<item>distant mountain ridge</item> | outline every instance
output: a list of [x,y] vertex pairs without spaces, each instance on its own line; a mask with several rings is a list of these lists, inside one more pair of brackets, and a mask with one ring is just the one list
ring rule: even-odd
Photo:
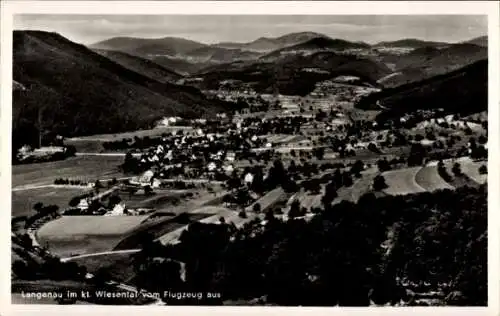
[[477,45],[480,46],[484,47],[488,47],[488,36],[480,36],[464,42],[464,43]]
[[97,49],[103,49],[107,50],[120,51],[135,55],[153,55],[157,54],[174,56],[180,54],[184,54],[190,51],[204,47],[208,45],[183,38],[169,37],[151,39],[128,37],[116,37],[89,45],[90,48]]

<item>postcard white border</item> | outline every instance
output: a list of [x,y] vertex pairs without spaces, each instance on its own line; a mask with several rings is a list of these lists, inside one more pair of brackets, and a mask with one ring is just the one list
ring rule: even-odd
[[[113,314],[129,314],[148,313],[148,315],[163,315],[168,312],[177,315],[285,315],[325,315],[332,313],[355,315],[402,314],[424,315],[437,313],[441,315],[499,315],[500,286],[499,269],[499,232],[498,197],[500,192],[498,163],[500,143],[499,134],[499,91],[500,86],[499,71],[499,7],[495,1],[437,1],[433,2],[417,1],[412,2],[400,1],[348,1],[344,2],[298,1],[174,1],[170,2],[156,1],[21,1],[1,0],[1,52],[0,56],[1,66],[1,107],[0,111],[1,127],[0,139],[1,153],[0,186],[4,203],[0,216],[2,241],[0,244],[3,255],[0,259],[2,270],[0,274],[0,315],[28,315],[40,313],[50,315],[76,315],[92,313],[96,315]],[[489,134],[488,217],[489,221],[488,230],[489,241],[488,254],[489,306],[485,308],[456,308],[452,307],[434,308],[429,307],[415,308],[320,308],[252,307],[161,307],[115,306],[111,307],[82,305],[71,306],[53,305],[10,305],[10,224],[11,186],[10,145],[11,141],[12,41],[12,23],[14,14],[147,14],[156,15],[179,14],[198,14],[203,15],[228,14],[261,15],[265,14],[284,15],[376,15],[380,14],[403,15],[453,14],[462,15],[489,15]]]

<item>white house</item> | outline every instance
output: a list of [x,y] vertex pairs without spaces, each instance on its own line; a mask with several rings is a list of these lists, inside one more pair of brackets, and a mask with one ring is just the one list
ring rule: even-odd
[[254,178],[253,174],[249,173],[247,173],[244,178],[244,182],[248,184],[251,184],[253,182]]
[[215,163],[216,162],[212,162],[208,163],[207,167],[208,171],[214,171],[217,167]]

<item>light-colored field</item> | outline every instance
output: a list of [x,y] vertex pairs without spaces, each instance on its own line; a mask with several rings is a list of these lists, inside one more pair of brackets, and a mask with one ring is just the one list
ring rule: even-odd
[[64,216],[56,220],[49,222],[40,228],[38,233],[40,237],[45,236],[51,236],[63,238],[68,236],[71,237],[77,235],[114,235],[123,234],[133,229],[146,219],[149,216]]
[[118,177],[124,177],[123,173],[119,169],[119,165],[123,163],[123,157],[105,156],[78,156],[59,161],[43,163],[16,165],[12,167],[12,188],[27,185],[38,185],[53,184],[54,180],[58,178],[65,178],[73,180],[92,181],[99,179]]
[[64,216],[42,226],[37,233],[37,239],[42,246],[47,246],[51,252],[62,257],[67,257],[72,255],[106,251],[114,248],[123,237],[128,233],[139,226],[148,216]]
[[413,167],[411,168],[407,168],[388,171],[383,173],[388,188],[383,191],[390,195],[403,195],[422,192],[426,190],[419,186],[415,180],[415,176],[422,167]]
[[42,188],[12,192],[12,216],[30,216],[35,214],[33,207],[38,201],[46,205],[57,205],[61,209],[68,207],[69,201],[74,197],[84,193],[88,190],[84,188],[60,188],[48,187],[46,188]]
[[431,166],[426,166],[420,169],[415,176],[416,183],[424,189],[428,191],[433,191],[443,189],[454,189],[454,187],[449,184],[439,175],[437,166],[435,164]]
[[302,189],[295,195],[294,199],[300,202],[300,207],[305,207],[308,211],[313,207],[321,207],[321,200],[322,196],[324,193],[324,187],[322,184],[320,193],[316,195],[317,194],[311,194],[310,192],[306,192]]
[[279,187],[270,191],[263,196],[254,203],[247,207],[245,211],[253,211],[253,208],[255,204],[259,203],[261,207],[261,211],[263,211],[267,209],[280,200],[286,197],[286,193],[284,191],[281,187]]

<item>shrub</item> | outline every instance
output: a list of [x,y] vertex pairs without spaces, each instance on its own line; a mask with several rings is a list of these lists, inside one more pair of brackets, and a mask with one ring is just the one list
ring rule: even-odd
[[380,191],[388,187],[388,186],[385,181],[385,179],[383,176],[379,175],[374,178],[373,187],[373,189],[376,191]]
[[487,174],[487,166],[485,165],[481,165],[483,166],[480,166],[478,170],[480,174],[485,175],[483,174]]

